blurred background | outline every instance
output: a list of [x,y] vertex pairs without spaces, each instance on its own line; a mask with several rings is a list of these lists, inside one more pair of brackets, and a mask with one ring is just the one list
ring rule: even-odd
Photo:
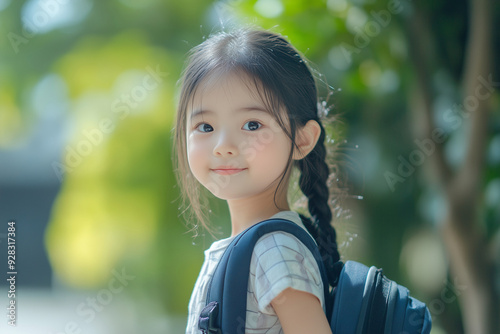
[[[331,95],[324,96],[337,120],[329,129],[342,186],[349,195],[336,210],[340,250],[344,257],[384,268],[385,275],[410,288],[413,295],[427,303],[434,321],[433,333],[457,333],[480,334],[500,333],[500,108],[499,31],[494,24],[500,19],[499,1],[393,0],[230,0],[220,1],[196,0],[105,0],[0,0],[0,258],[1,277],[7,277],[7,243],[8,221],[16,220],[16,283],[17,327],[8,326],[6,316],[0,320],[0,333],[183,333],[189,297],[203,259],[203,252],[215,238],[200,229],[195,233],[180,217],[179,196],[172,165],[172,133],[179,79],[187,51],[215,32],[250,23],[283,34],[310,60],[319,79],[331,86]],[[212,200],[216,239],[228,236],[229,218],[223,203]],[[0,282],[0,305],[3,310],[9,303],[7,281],[3,278]]]

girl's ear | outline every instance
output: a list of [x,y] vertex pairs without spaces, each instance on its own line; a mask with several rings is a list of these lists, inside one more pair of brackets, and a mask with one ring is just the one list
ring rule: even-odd
[[304,127],[298,130],[296,138],[296,148],[293,153],[293,160],[300,160],[306,157],[314,148],[320,136],[321,132],[321,128],[317,121],[313,120],[309,120]]

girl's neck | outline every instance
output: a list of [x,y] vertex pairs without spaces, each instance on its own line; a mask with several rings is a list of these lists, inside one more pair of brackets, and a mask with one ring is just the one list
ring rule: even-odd
[[268,219],[279,212],[290,210],[287,200],[286,195],[277,195],[275,202],[274,189],[269,189],[271,190],[254,197],[249,198],[229,200],[227,201],[231,218],[231,225],[232,231],[231,236],[235,236],[246,229],[261,221]]

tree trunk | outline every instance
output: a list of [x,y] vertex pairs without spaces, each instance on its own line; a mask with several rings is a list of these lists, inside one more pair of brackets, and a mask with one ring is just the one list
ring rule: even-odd
[[[463,163],[456,171],[452,170],[445,158],[441,145],[436,142],[436,150],[430,157],[433,163],[432,167],[447,203],[446,214],[441,231],[450,262],[450,270],[455,292],[460,304],[465,333],[472,334],[498,334],[500,328],[498,308],[500,305],[494,282],[494,258],[484,230],[480,221],[480,208],[488,133],[488,120],[490,109],[489,98],[492,94],[495,85],[484,84],[493,81],[491,70],[492,64],[491,36],[492,32],[491,0],[470,0],[470,21],[468,41],[466,49],[462,83],[463,98],[461,103],[463,126],[468,126],[466,151]],[[432,109],[431,72],[432,44],[433,36],[417,9],[410,30],[410,41],[412,58],[417,74],[420,97],[424,114],[424,135],[430,139],[435,128]]]
[[449,203],[447,217],[442,230],[444,240],[450,261],[450,267],[454,291],[458,298],[461,309],[465,333],[472,334],[498,334],[498,301],[495,294],[493,262],[483,235],[473,227],[477,227],[477,220],[467,221],[468,217],[459,215],[461,210],[453,207],[453,203]]

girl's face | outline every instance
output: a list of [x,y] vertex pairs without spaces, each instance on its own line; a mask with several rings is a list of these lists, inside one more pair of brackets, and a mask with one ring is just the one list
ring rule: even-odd
[[226,200],[246,199],[272,192],[273,194],[286,168],[291,148],[291,140],[283,131],[271,114],[267,111],[255,88],[245,75],[235,73],[224,76],[209,87],[205,86],[199,88],[187,113],[187,151],[189,166],[196,179],[217,197]]

